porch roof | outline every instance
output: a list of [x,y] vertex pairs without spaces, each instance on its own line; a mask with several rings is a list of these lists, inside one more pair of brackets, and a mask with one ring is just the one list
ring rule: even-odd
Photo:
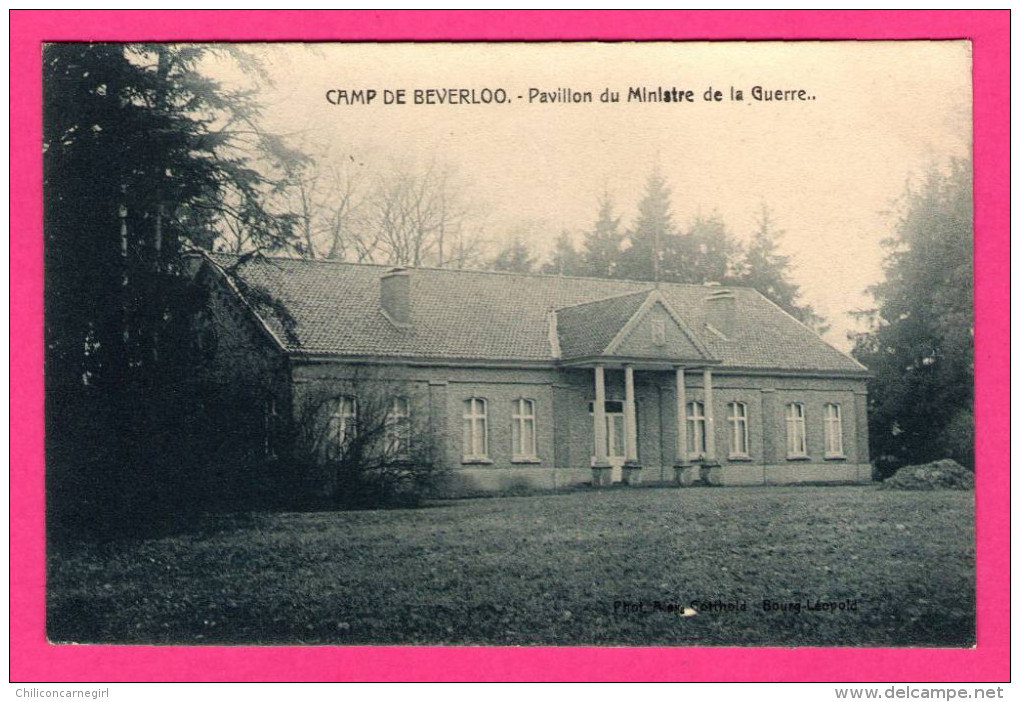
[[[672,307],[660,290],[655,288],[561,308],[555,311],[555,321],[560,350],[560,358],[566,361],[594,358],[611,361],[626,357],[663,362],[718,363],[679,314]],[[648,331],[654,312],[658,312],[661,339],[650,341]]]

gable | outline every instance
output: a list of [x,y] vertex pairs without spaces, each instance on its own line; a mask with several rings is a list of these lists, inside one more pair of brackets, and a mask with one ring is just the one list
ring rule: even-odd
[[205,305],[193,316],[191,323],[199,354],[194,369],[197,375],[222,383],[249,384],[252,377],[267,378],[282,365],[284,348],[278,339],[268,330],[227,279],[206,267],[196,272],[195,282],[207,292]]
[[698,348],[661,301],[657,300],[635,319],[628,329],[623,330],[620,337],[608,352],[612,355],[623,357],[648,358],[657,358],[679,360],[705,359],[705,355]]
[[672,308],[657,288],[560,309],[556,311],[557,330],[562,360],[577,360],[609,355],[677,361],[714,360],[699,341],[688,325]]
[[648,290],[637,293],[614,297],[561,309],[556,312],[559,341],[562,358],[577,358],[601,355],[640,309],[649,294]]

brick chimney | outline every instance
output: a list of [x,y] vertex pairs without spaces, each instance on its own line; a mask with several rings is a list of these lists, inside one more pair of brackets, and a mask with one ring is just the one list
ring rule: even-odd
[[399,267],[392,269],[380,277],[380,301],[383,313],[389,321],[399,328],[405,329],[411,326],[410,274],[408,270]]
[[735,337],[737,330],[736,297],[731,291],[724,289],[717,289],[705,297],[706,312],[706,324],[728,339]]

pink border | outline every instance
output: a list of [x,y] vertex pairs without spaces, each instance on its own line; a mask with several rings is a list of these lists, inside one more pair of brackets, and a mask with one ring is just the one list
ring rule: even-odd
[[[519,12],[95,11],[12,11],[11,16],[11,457],[10,468],[11,586],[10,679],[14,681],[429,680],[970,681],[1009,681],[1009,416],[1001,410],[1009,405],[1009,11],[626,12],[534,11]],[[821,39],[968,38],[973,39],[977,342],[977,522],[978,646],[973,650],[662,648],[643,649],[499,648],[321,648],[52,646],[44,638],[44,542],[42,342],[41,119],[40,41],[51,40],[267,40],[724,39]]]

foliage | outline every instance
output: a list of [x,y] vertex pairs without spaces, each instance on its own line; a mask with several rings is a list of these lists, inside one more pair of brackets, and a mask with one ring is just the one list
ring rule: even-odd
[[718,214],[696,216],[684,230],[677,227],[673,220],[670,188],[661,171],[656,167],[649,176],[634,225],[625,234],[619,231],[620,219],[613,214],[613,201],[607,192],[599,200],[599,210],[594,228],[585,236],[580,265],[573,263],[577,257],[568,241],[559,241],[551,263],[542,270],[600,277],[696,284],[715,282],[753,287],[795,317],[821,334],[828,328],[810,306],[801,302],[799,288],[791,279],[791,258],[779,253],[779,240],[784,232],[777,229],[769,208],[763,203],[757,226],[746,249],[736,240]]
[[974,469],[975,433],[975,420],[973,412],[970,408],[960,408],[951,416],[940,437],[940,445],[944,454],[955,457],[961,461],[968,462],[970,469]]
[[683,235],[675,238],[671,243],[674,249],[672,255],[667,258],[671,267],[665,273],[670,280],[689,283],[724,282],[730,280],[740,252],[740,247],[734,239],[720,216],[714,213],[707,217],[697,216]]
[[[249,95],[225,92],[197,70],[208,49],[184,45],[59,43],[43,47],[43,137],[45,268],[46,406],[49,496],[58,502],[78,482],[88,483],[97,516],[129,523],[149,509],[169,507],[167,473],[184,470],[181,453],[161,440],[186,444],[196,415],[195,388],[187,382],[192,361],[189,322],[204,303],[202,292],[189,285],[180,253],[189,245],[207,245],[229,226],[243,232],[261,248],[276,249],[292,246],[294,218],[269,206],[279,184],[264,173],[295,157],[280,140],[258,133],[251,121],[256,108]],[[152,499],[132,499],[151,476]],[[217,48],[241,58],[239,49]],[[257,154],[257,169],[246,154]]]
[[644,198],[639,204],[638,218],[626,237],[630,246],[621,253],[618,269],[621,277],[637,280],[659,280],[668,282],[687,283],[722,282],[728,279],[740,249],[717,214],[707,217],[697,216],[684,232],[675,226],[672,219],[670,190],[664,176],[656,167],[648,178]]
[[604,193],[598,200],[599,209],[597,219],[592,230],[586,234],[582,253],[584,272],[586,276],[605,278],[616,277],[624,235],[620,228],[620,218],[615,216],[613,201],[608,193]]
[[163,328],[177,323],[180,317],[167,290],[177,285],[182,247],[211,242],[227,221],[249,231],[259,245],[272,249],[292,245],[294,218],[267,210],[266,203],[277,184],[256,170],[242,152],[259,147],[266,163],[284,158],[281,141],[252,134],[251,118],[256,108],[248,95],[227,93],[195,70],[207,49],[159,44],[50,44],[44,51],[44,173],[47,297],[48,381],[65,385],[119,385],[137,369],[144,376],[160,354],[174,353],[172,345],[159,343]]
[[965,490],[972,490],[974,486],[974,474],[956,462],[950,459],[943,459],[926,464],[905,466],[897,470],[895,474],[882,482],[879,487],[883,489],[910,490],[940,490],[944,489]]
[[520,273],[529,273],[533,271],[535,259],[526,243],[521,237],[515,236],[503,247],[489,265],[493,270]]
[[327,389],[319,388],[302,392],[295,408],[291,443],[293,450],[287,459],[295,469],[310,476],[321,475],[331,504],[344,507],[376,507],[397,504],[417,504],[435,491],[444,474],[437,456],[437,442],[429,423],[427,408],[422,404],[424,400],[399,383],[361,373]]
[[803,323],[815,329],[819,334],[823,334],[828,328],[823,319],[815,313],[811,306],[799,302],[800,294],[799,286],[790,280],[791,258],[779,252],[779,241],[785,232],[777,228],[775,221],[767,204],[763,202],[757,220],[757,227],[737,267],[736,279],[739,284],[752,287]]
[[[287,208],[295,212],[297,242],[293,247],[295,252],[306,257],[339,260],[371,260],[371,246],[366,229],[369,223],[369,207],[372,184],[363,157],[348,153],[335,156],[329,148],[314,149],[316,155],[290,159],[285,162],[285,179],[276,197]],[[258,247],[258,242],[231,230],[216,240],[214,248],[242,254]],[[312,151],[313,147],[302,145],[304,151]]]
[[628,233],[627,240],[630,246],[622,252],[618,268],[619,277],[634,280],[660,280],[663,246],[676,234],[672,218],[669,187],[665,178],[659,169],[655,168],[650,175],[646,184],[645,194],[638,207],[639,214],[634,226]]
[[253,388],[188,381],[152,385],[132,396],[129,404],[79,393],[61,401],[58,412],[50,412],[61,439],[47,441],[47,536],[57,542],[85,536],[102,539],[172,532],[186,527],[205,512],[278,506],[278,480],[264,460],[261,443],[250,439],[262,434],[264,395]]
[[584,275],[584,264],[581,254],[576,250],[569,232],[563,231],[556,239],[553,252],[549,261],[542,266],[541,273],[570,276]]
[[453,235],[460,227],[463,214],[452,184],[452,170],[432,161],[419,170],[408,164],[398,166],[378,177],[374,193],[369,203],[370,219],[367,234],[355,238],[361,260],[374,260],[378,257],[390,264],[416,266],[432,261],[441,266],[447,263],[448,248]]
[[946,172],[932,168],[919,188],[908,188],[893,236],[886,241],[885,280],[870,289],[878,307],[861,313],[870,328],[855,338],[853,355],[871,370],[869,423],[872,451],[884,473],[908,463],[929,461],[947,456],[973,469],[973,206],[970,161],[954,161]]
[[[297,213],[297,240],[291,250],[304,257],[410,266],[464,267],[478,262],[482,256],[480,233],[476,217],[477,203],[470,202],[468,186],[452,166],[435,157],[422,162],[406,157],[382,163],[370,153],[341,152],[327,145],[306,144],[302,147],[317,154],[290,167],[287,172],[286,190],[278,198]],[[252,249],[251,243],[234,237],[221,237],[216,247],[238,253]]]

